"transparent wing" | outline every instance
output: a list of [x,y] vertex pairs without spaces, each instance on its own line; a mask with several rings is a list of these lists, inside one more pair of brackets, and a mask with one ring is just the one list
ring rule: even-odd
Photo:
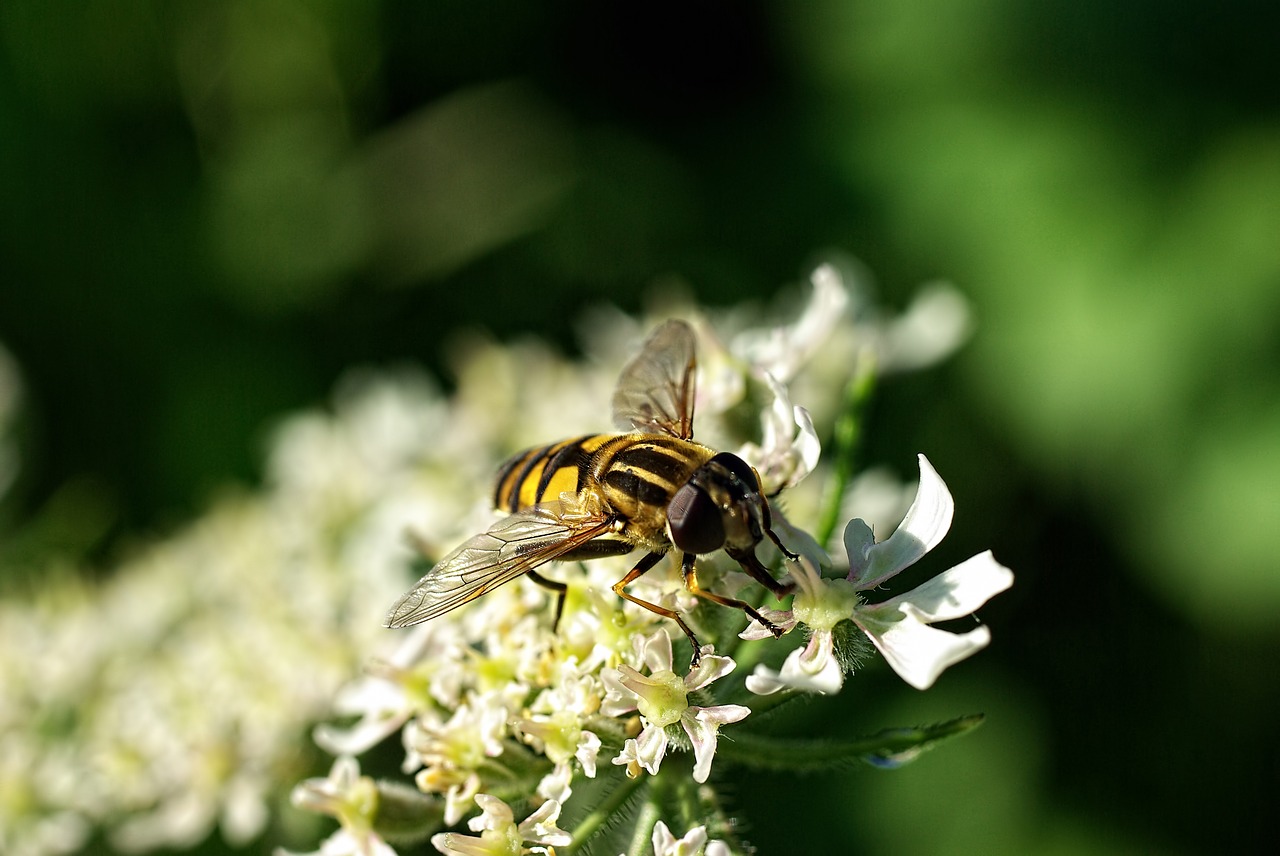
[[684,321],[670,320],[653,332],[646,341],[640,353],[625,366],[621,373],[612,401],[615,426],[625,430],[635,430],[647,433],[663,433],[687,440],[692,438],[696,381],[695,337],[692,328]]
[[608,531],[613,520],[605,515],[564,514],[563,502],[552,502],[530,508],[496,522],[488,531],[472,538],[437,564],[391,607],[384,623],[386,627],[404,627],[421,623],[454,609],[535,568],[570,552]]

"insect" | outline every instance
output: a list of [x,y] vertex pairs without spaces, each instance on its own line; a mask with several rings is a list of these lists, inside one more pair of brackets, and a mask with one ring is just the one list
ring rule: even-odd
[[773,532],[768,502],[756,471],[735,454],[716,451],[693,441],[696,355],[694,333],[687,323],[674,319],[657,328],[621,373],[612,401],[614,423],[628,433],[586,435],[526,450],[510,458],[499,470],[493,505],[509,514],[441,560],[389,609],[386,627],[417,625],[456,608],[524,574],[559,594],[555,621],[559,620],[567,586],[538,575],[536,569],[550,561],[580,561],[643,550],[647,553],[612,588],[617,595],[674,621],[693,643],[694,663],[700,658],[701,644],[680,613],[628,593],[625,587],[655,566],[673,548],[680,553],[683,583],[692,594],[744,612],[778,635],[783,632],[745,602],[700,588],[695,557],[722,549],[752,577],[781,599],[795,586],[778,582],[755,556],[755,548],[766,536],[789,558],[796,559]]

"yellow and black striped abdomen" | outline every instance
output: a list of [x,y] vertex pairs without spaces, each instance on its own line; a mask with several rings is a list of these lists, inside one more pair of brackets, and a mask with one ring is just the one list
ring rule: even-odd
[[494,507],[502,511],[514,513],[542,502],[557,500],[562,492],[578,493],[589,481],[591,463],[596,451],[610,440],[622,435],[596,434],[570,439],[540,447],[531,448],[515,455],[502,465],[498,473],[494,495]]
[[665,509],[675,492],[688,481],[692,473],[714,456],[714,451],[697,443],[660,434],[632,433],[588,435],[526,450],[512,457],[500,468],[494,495],[494,506],[511,514],[539,503],[557,500],[563,492],[578,493],[588,488],[598,491],[605,504],[623,518],[644,528],[663,528]]

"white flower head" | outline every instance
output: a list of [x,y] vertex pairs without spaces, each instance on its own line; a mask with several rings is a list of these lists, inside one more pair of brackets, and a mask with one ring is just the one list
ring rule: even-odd
[[[883,542],[876,543],[869,527],[859,519],[850,521],[843,536],[850,563],[846,579],[822,579],[812,558],[803,550],[795,577],[798,589],[791,612],[778,614],[782,627],[798,621],[809,627],[812,634],[806,647],[792,652],[778,672],[759,665],[747,680],[748,689],[763,695],[787,688],[826,693],[835,692],[842,686],[843,675],[834,655],[833,630],[841,620],[850,619],[867,635],[897,673],[912,686],[926,690],[947,667],[979,651],[991,638],[985,626],[960,635],[929,627],[934,622],[968,616],[991,597],[1012,586],[1013,572],[996,562],[989,551],[973,557],[911,591],[876,604],[866,604],[862,596],[916,562],[941,541],[951,524],[955,505],[945,484],[924,456],[920,455],[921,480],[915,500],[897,530]],[[762,629],[753,624],[742,636],[757,639]]]
[[627,741],[622,752],[612,761],[616,765],[625,765],[630,775],[638,775],[637,766],[656,775],[668,745],[666,727],[678,723],[691,740],[695,757],[694,780],[703,784],[708,778],[721,725],[739,721],[750,714],[749,708],[739,705],[698,706],[688,704],[688,694],[703,688],[734,669],[736,663],[730,658],[711,654],[706,647],[697,666],[682,678],[672,671],[671,640],[666,628],[636,642],[640,659],[649,669],[648,676],[625,664],[601,674],[608,691],[601,708],[603,714],[616,716],[638,709],[644,726],[638,737]]

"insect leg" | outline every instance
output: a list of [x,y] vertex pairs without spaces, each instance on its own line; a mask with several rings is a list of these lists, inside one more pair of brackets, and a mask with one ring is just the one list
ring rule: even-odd
[[799,555],[788,549],[781,541],[776,533],[770,528],[766,527],[764,531],[770,539],[786,557],[788,559],[794,561],[799,559]]
[[641,599],[626,592],[624,588],[656,565],[665,554],[657,552],[650,552],[637,563],[625,577],[612,586],[614,593],[623,598],[676,622],[693,645],[693,654],[691,665],[697,665],[701,656],[701,644],[681,616],[676,612]]
[[566,584],[549,579],[533,571],[528,571],[527,576],[537,584],[556,593],[557,599],[552,628],[553,635],[557,630],[561,618],[568,588]]
[[[762,616],[755,608],[743,601],[714,593],[701,588],[698,583],[695,568],[695,554],[685,553],[682,567],[682,572],[685,585],[690,592],[695,595],[725,606],[740,609],[767,629],[777,638],[781,637],[785,631]],[[762,574],[772,581],[772,577],[761,567]],[[780,585],[773,581],[775,586]]]
[[727,553],[754,579],[761,583],[779,599],[791,594],[795,588],[795,583],[782,583],[776,580],[757,558],[753,550],[739,551],[726,549]]

